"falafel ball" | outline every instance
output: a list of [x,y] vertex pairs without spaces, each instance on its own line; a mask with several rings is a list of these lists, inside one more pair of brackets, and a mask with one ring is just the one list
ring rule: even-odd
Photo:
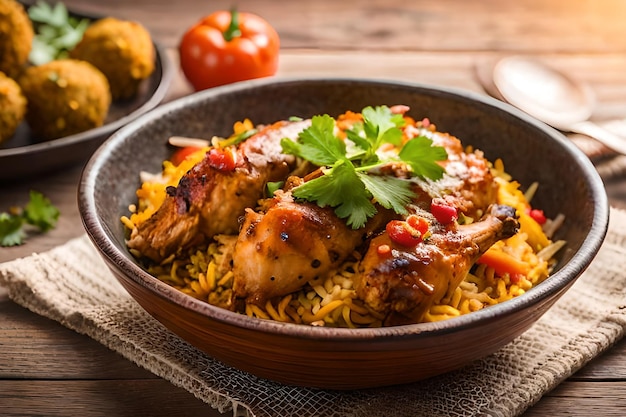
[[34,31],[32,23],[23,6],[19,3],[13,0],[0,0],[0,71],[11,77],[16,77],[26,63],[31,49],[34,36]]
[[155,69],[155,49],[150,35],[146,28],[139,23],[109,17],[97,21],[89,26],[85,32],[82,39],[70,53],[70,57],[87,61],[91,63],[102,71],[108,79],[111,89],[113,99],[127,99],[136,95],[141,81],[149,77]]
[[60,59],[38,66],[28,67],[18,81],[28,102],[26,119],[35,135],[44,140],[62,137],[82,132],[103,125],[111,103],[111,98],[108,81],[102,73],[92,65],[84,61],[69,59]]
[[27,101],[22,92],[20,87],[17,82],[0,71],[0,143],[12,137],[15,131],[24,118],[27,107]]

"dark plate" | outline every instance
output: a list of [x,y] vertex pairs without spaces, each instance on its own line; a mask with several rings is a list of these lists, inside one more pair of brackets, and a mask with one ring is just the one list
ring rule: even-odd
[[[15,180],[23,179],[85,162],[88,158],[106,138],[121,127],[158,105],[164,98],[174,73],[172,64],[167,57],[165,49],[155,42],[156,56],[155,69],[151,76],[143,82],[137,95],[132,99],[112,102],[107,118],[103,126],[73,135],[48,141],[40,141],[33,136],[27,123],[23,122],[18,128],[13,137],[0,145],[0,181]],[[96,21],[99,17],[69,12],[71,15]]]

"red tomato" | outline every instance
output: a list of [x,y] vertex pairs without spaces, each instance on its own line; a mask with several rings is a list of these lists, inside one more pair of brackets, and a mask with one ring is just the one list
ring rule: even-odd
[[429,228],[429,224],[427,220],[421,216],[415,215],[409,215],[406,220],[407,224],[410,226],[422,235],[422,237],[427,233]]
[[428,231],[429,226],[427,221],[422,217],[414,215],[410,215],[406,221],[397,220],[393,220],[387,223],[386,227],[386,231],[390,239],[397,244],[407,247],[414,247],[423,241],[425,235]]
[[444,203],[439,203],[434,200],[431,204],[431,212],[436,219],[441,223],[445,225],[457,220],[458,216],[457,210],[453,207]]
[[173,153],[170,159],[171,162],[176,166],[180,165],[188,156],[192,154],[201,149],[200,147],[188,146],[179,149]]
[[179,47],[181,69],[196,91],[235,82],[274,75],[277,71],[280,43],[279,36],[273,27],[262,18],[254,14],[234,11],[218,11],[205,17],[193,26],[183,35]]
[[235,168],[235,164],[233,156],[231,152],[225,149],[212,148],[209,152],[209,158],[210,166],[218,170],[225,171],[233,171]]

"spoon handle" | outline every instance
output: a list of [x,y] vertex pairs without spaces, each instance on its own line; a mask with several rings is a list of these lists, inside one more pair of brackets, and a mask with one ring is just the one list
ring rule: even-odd
[[624,155],[626,155],[626,139],[616,135],[595,123],[590,121],[584,121],[575,123],[568,127],[571,132],[583,134],[595,139],[614,151]]

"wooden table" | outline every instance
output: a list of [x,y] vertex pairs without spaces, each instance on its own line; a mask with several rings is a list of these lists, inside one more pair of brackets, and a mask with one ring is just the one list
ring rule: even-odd
[[[585,1],[520,0],[516,1],[486,0],[475,2],[462,0],[418,1],[409,2],[400,0],[342,1],[323,0],[305,1],[239,0],[238,10],[256,12],[271,22],[279,32],[282,42],[279,76],[346,76],[406,80],[484,92],[477,78],[480,69],[501,55],[516,54],[533,55],[590,83],[598,96],[598,105],[593,118],[599,121],[626,117],[626,3],[621,0]],[[138,367],[85,336],[79,335],[54,322],[36,315],[13,303],[0,293],[0,415],[74,415],[89,416],[140,415],[162,416],[177,415],[220,415],[209,407],[186,392]],[[622,341],[570,378],[525,413],[529,416],[624,415],[626,395],[626,342]],[[110,15],[141,21],[152,33],[155,40],[169,48],[169,56],[177,63],[176,46],[185,29],[203,15],[218,9],[229,9],[232,2],[189,0],[112,0],[100,2],[68,0],[64,3],[72,9],[90,14]],[[78,165],[37,179],[0,185],[0,212],[12,205],[24,205],[30,188],[44,192],[62,212],[57,228],[44,235],[30,237],[25,245],[0,249],[0,262],[47,250],[83,233],[76,201],[76,187],[82,168]],[[606,182],[612,205],[626,209],[626,178],[620,177]],[[179,73],[171,87],[167,101],[192,92]]]

